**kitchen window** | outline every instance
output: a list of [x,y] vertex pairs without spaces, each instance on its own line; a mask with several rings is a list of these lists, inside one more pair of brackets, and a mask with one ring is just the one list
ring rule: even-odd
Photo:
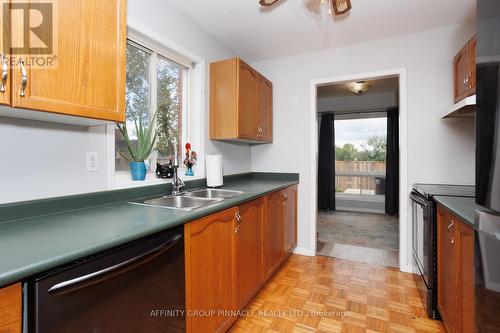
[[[188,89],[188,81],[190,68],[173,59],[167,52],[146,46],[130,38],[127,42],[126,87],[126,120],[129,137],[133,140],[136,136],[134,120],[141,120],[143,124],[149,125],[156,111],[156,119],[153,125],[157,131],[157,140],[153,151],[148,161],[149,167],[147,179],[155,179],[156,162],[161,164],[168,163],[170,157],[176,152],[181,160],[184,145],[187,141],[187,114],[186,109]],[[127,152],[125,143],[118,129],[114,126],[114,158],[115,182],[122,182],[130,180],[129,163],[119,152]]]

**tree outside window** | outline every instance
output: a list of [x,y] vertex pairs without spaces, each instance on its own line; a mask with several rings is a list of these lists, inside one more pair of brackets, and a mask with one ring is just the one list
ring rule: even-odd
[[[129,137],[134,141],[135,136],[134,119],[141,120],[143,124],[149,125],[153,114],[157,112],[156,122],[157,140],[155,150],[158,154],[157,159],[159,163],[167,163],[169,159],[174,153],[177,147],[178,157],[182,152],[182,133],[185,93],[185,78],[187,69],[166,57],[133,42],[127,42],[126,87],[126,119]],[[126,151],[125,143],[119,131],[115,129],[115,171],[129,171],[128,162],[120,155],[118,151]],[[156,91],[152,90],[156,87]]]

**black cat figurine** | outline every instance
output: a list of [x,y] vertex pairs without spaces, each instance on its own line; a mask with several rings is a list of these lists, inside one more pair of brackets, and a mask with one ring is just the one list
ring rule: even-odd
[[168,164],[164,164],[162,165],[158,163],[157,164],[156,172],[157,178],[172,178],[173,176],[173,168]]

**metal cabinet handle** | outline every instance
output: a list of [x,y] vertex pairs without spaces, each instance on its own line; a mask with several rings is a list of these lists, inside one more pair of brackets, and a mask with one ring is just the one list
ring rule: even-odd
[[[450,233],[451,230],[454,226],[454,220],[451,220],[451,222],[448,226],[447,229]],[[452,237],[454,236],[450,237],[450,243],[453,244],[454,244],[454,237]]]
[[2,92],[2,93],[6,91],[6,82],[8,78],[8,66],[6,62],[6,59],[5,54],[1,54],[1,63],[2,61],[1,70],[1,75],[0,92]]
[[237,224],[235,228],[235,234],[239,233],[240,231],[240,226],[242,219],[239,211],[238,210],[235,214],[235,217],[237,221]]
[[259,125],[257,125],[257,136],[260,137],[262,133],[262,127]]
[[283,206],[286,206],[288,198],[289,197],[285,194],[282,194],[283,201],[282,205],[283,203]]
[[21,82],[21,90],[20,95],[21,97],[25,97],[25,91],[28,81],[27,71],[24,62],[24,60],[20,60],[21,73],[22,77]]

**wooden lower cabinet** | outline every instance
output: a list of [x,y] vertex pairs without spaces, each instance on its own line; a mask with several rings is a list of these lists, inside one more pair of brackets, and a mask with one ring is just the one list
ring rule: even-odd
[[239,207],[239,213],[241,217],[238,227],[238,231],[236,236],[237,268],[237,300],[238,308],[243,308],[258,290],[261,286],[264,279],[263,272],[262,253],[263,227],[265,208],[265,200],[261,198],[245,204]]
[[283,237],[284,233],[283,222],[284,209],[283,202],[283,191],[277,191],[279,192],[274,192],[266,196],[266,218],[264,224],[264,235],[263,254],[264,274],[266,278],[271,276],[280,264],[284,255],[283,248]]
[[284,202],[284,208],[283,225],[284,229],[283,242],[284,247],[283,250],[285,254],[290,254],[297,245],[297,186],[293,186],[283,190]]
[[[296,219],[297,187],[293,186],[224,211],[187,224],[185,226],[186,288],[186,307],[187,313],[186,332],[226,332],[236,319],[236,310],[242,310],[270,276],[276,271],[296,245]],[[220,311],[233,311],[221,315]]]
[[186,324],[186,331],[194,333],[203,332],[224,332],[230,327],[236,318],[233,314],[218,312],[223,311],[230,312],[236,310],[236,271],[234,251],[236,238],[235,239],[236,218],[237,208],[232,208],[185,225],[185,251],[186,273],[186,307],[187,311]]
[[21,333],[22,329],[22,289],[21,282],[13,285],[6,287],[0,289],[0,333]]
[[474,283],[473,279],[474,231],[470,226],[463,222],[445,208],[439,205],[438,210],[437,250],[438,262],[438,309],[448,333],[461,332],[474,332],[474,323],[472,318],[474,318]]

